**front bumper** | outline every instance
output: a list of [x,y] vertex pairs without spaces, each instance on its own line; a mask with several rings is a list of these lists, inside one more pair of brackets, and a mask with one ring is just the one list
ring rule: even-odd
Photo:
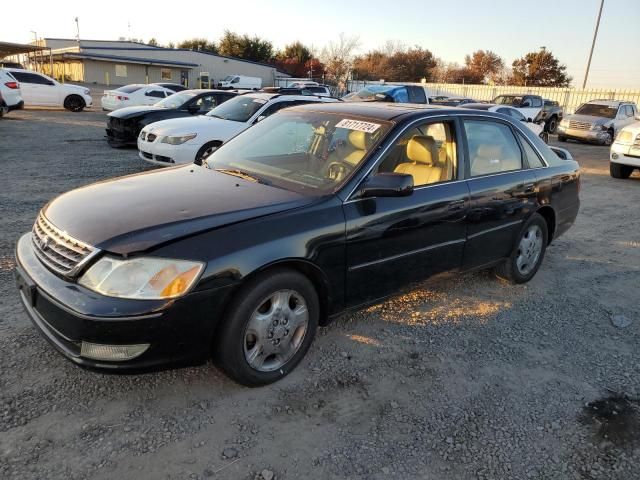
[[[169,367],[200,364],[206,361],[210,354],[214,331],[231,291],[231,287],[189,293],[186,297],[171,301],[157,300],[131,300],[103,296],[57,276],[44,267],[35,255],[29,233],[20,238],[16,247],[16,282],[25,310],[38,330],[57,351],[76,364],[88,368],[114,372],[133,372],[153,370]],[[86,358],[81,355],[81,345],[83,341],[103,345],[123,345],[150,344],[149,348],[137,358],[124,361],[109,361]]]
[[139,135],[137,143],[140,158],[152,164],[164,166],[172,166],[178,164],[189,164],[194,162],[197,152],[201,148],[202,144],[193,144],[189,141],[181,145],[172,145],[161,142],[161,136],[158,136],[153,142],[143,141]]
[[136,129],[136,121],[127,121],[113,122],[111,119],[107,124],[106,132],[109,145],[114,147],[129,146],[136,146],[138,133]]
[[610,160],[611,162],[640,168],[640,145],[626,145],[618,143],[613,143],[610,152]]
[[606,137],[610,134],[606,131],[600,130],[591,130],[571,129],[573,128],[559,126],[556,133],[560,136],[575,140],[589,142],[604,143]]

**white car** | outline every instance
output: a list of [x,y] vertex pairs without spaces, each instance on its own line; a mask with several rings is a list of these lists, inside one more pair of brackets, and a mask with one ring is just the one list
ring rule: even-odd
[[218,88],[225,89],[237,89],[258,90],[262,88],[262,79],[259,77],[253,77],[238,75],[229,75],[219,82]]
[[521,122],[538,136],[546,143],[548,142],[548,133],[544,131],[544,123],[541,122],[542,124],[531,121],[523,115],[519,109],[508,106],[485,103],[467,103],[460,106],[459,108],[466,108],[470,109],[483,110],[500,113],[512,117],[512,118]]
[[153,105],[163,99],[175,93],[173,90],[157,85],[131,84],[112,90],[105,90],[101,100],[102,110],[111,111],[130,106],[138,106]]
[[204,115],[166,120],[153,123],[142,129],[137,142],[140,158],[150,163],[164,166],[200,162],[226,141],[282,108],[316,102],[337,102],[334,98],[305,95],[291,95],[272,93],[251,93],[237,96],[223,103]]
[[0,69],[0,109],[5,113],[12,110],[21,109],[24,107],[24,101],[22,97],[20,85],[19,83],[7,69]]
[[[628,178],[635,169],[640,169],[640,121],[622,128],[619,132],[610,148],[610,175],[615,178]],[[635,116],[636,120],[640,120],[640,116]]]
[[6,69],[20,84],[21,93],[25,106],[63,107],[66,109],[75,112],[79,112],[92,105],[92,99],[89,89],[84,87],[70,84],[63,84],[46,75],[36,72],[24,69],[18,69],[11,68]]

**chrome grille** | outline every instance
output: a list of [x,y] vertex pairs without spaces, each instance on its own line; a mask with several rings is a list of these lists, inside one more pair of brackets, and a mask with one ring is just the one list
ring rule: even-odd
[[45,265],[56,272],[66,276],[73,276],[89,259],[94,254],[98,252],[98,250],[86,244],[71,237],[54,226],[40,213],[32,229],[32,240],[36,254]]
[[584,122],[572,120],[569,122],[569,126],[571,129],[584,130],[590,130],[591,128],[591,123],[587,122]]

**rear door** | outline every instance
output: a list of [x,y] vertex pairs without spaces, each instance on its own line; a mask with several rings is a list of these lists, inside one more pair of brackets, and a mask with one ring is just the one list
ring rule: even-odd
[[53,82],[45,77],[33,72],[25,72],[11,71],[12,75],[21,83],[21,87],[22,95],[26,105],[52,106],[58,104],[57,93],[57,89]]
[[[469,193],[460,168],[461,149],[458,139],[458,123],[451,118],[421,121],[408,127],[382,155],[370,174],[390,172],[410,174],[414,176],[414,192],[408,197],[378,197],[347,200],[344,205],[347,241],[347,296],[350,307],[363,304],[393,293],[406,284],[421,280],[435,273],[460,267],[466,234],[465,216],[469,207]],[[415,149],[412,142],[419,142],[421,148]]]
[[508,123],[497,119],[465,117],[463,121],[468,162],[467,181],[471,197],[471,201],[467,224],[467,239],[463,262],[464,268],[473,268],[490,264],[509,255],[516,235],[520,230],[523,222],[537,207],[537,178],[534,172],[528,168],[522,149],[516,138],[514,130]]

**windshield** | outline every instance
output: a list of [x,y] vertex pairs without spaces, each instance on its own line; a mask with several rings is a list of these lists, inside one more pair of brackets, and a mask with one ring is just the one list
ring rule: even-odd
[[352,173],[358,169],[368,155],[388,132],[393,124],[375,119],[353,119],[348,115],[296,110],[280,112],[260,122],[222,146],[206,159],[205,166],[228,174],[249,175],[259,181],[289,190],[311,195],[322,195],[333,192],[345,183]]
[[387,93],[397,87],[393,86],[383,85],[370,85],[359,91],[348,95],[342,98],[347,99],[354,101],[367,100],[372,100],[376,99],[375,95],[382,93]]
[[615,118],[617,111],[617,107],[613,106],[606,105],[600,104],[584,104],[576,110],[575,114],[579,114],[593,116],[598,117],[611,118]]
[[205,115],[228,120],[240,122],[245,122],[251,118],[268,100],[264,98],[259,98],[247,95],[242,95],[231,99],[223,103],[210,111]]
[[180,107],[195,96],[195,93],[191,92],[179,92],[181,93],[176,93],[156,103],[155,106],[157,106],[169,109],[175,109]]
[[522,103],[523,97],[521,96],[497,96],[493,101],[493,103],[497,104],[506,105],[518,106]]
[[232,81],[235,77],[235,75],[229,75],[225,77],[222,81]]
[[117,91],[125,93],[132,93],[140,89],[143,86],[137,85],[127,85],[129,86],[124,86],[117,89],[115,90]]

